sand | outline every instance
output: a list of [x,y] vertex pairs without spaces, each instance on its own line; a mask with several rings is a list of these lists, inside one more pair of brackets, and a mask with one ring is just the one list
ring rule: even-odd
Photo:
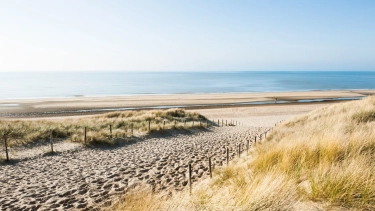
[[[242,144],[240,149],[245,150],[247,141],[252,145],[255,136],[259,137],[261,133],[268,130],[278,122],[329,104],[330,103],[311,103],[307,104],[278,105],[200,109],[194,111],[200,112],[211,120],[229,121],[241,123],[241,126],[210,127],[206,130],[195,129],[191,131],[173,131],[166,133],[156,133],[149,136],[134,137],[132,142],[109,148],[88,148],[62,140],[57,141],[55,146],[56,154],[48,155],[49,145],[41,145],[26,149],[11,150],[11,163],[0,162],[0,210],[87,210],[110,205],[111,201],[118,199],[121,194],[140,185],[145,185],[154,190],[168,193],[181,190],[188,187],[188,162],[193,164],[193,181],[201,180],[208,177],[208,157],[213,155],[213,163],[216,167],[225,164],[225,149],[229,147],[231,159],[236,156],[238,144]],[[52,105],[48,103],[44,106]]]
[[141,140],[131,145],[107,149],[98,149],[78,148],[74,150],[65,151],[51,156],[36,156],[6,165],[2,165],[0,185],[0,209],[5,210],[42,210],[91,209],[97,207],[102,207],[112,199],[141,184],[145,184],[156,191],[175,191],[182,190],[188,183],[187,170],[188,162],[193,164],[193,181],[206,177],[208,173],[208,155],[212,155],[214,165],[222,165],[225,160],[225,148],[229,146],[231,159],[236,155],[236,144],[245,140],[250,140],[254,135],[262,133],[266,128],[252,128],[243,126],[231,127],[212,128],[208,131],[198,131],[186,134],[172,133],[169,137],[151,138]]
[[117,97],[86,97],[46,99],[0,100],[0,118],[11,117],[27,117],[79,115],[106,112],[101,109],[114,110],[144,108],[148,108],[176,106],[184,106],[187,108],[198,108],[207,106],[214,107],[227,107],[237,103],[237,106],[244,106],[249,107],[255,105],[246,105],[241,103],[257,102],[262,101],[266,101],[273,102],[276,97],[278,101],[289,101],[294,102],[298,100],[315,99],[347,98],[348,97],[360,97],[372,94],[375,94],[375,90],[367,90],[365,91],[320,91],[298,92],[279,92],[257,93],[212,94],[182,94],[160,95],[127,96]]

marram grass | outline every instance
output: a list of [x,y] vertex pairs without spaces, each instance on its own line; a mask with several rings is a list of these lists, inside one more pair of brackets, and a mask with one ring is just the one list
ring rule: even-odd
[[[53,138],[68,139],[74,142],[84,143],[84,128],[87,128],[86,144],[113,144],[119,139],[125,139],[131,135],[131,124],[133,127],[133,134],[140,134],[148,132],[148,121],[150,121],[150,130],[153,131],[172,129],[185,129],[193,127],[199,127],[199,120],[206,120],[206,118],[197,113],[187,112],[182,109],[172,109],[168,110],[150,110],[113,112],[105,114],[79,118],[49,121],[50,120],[0,120],[0,135],[1,139],[5,134],[8,138],[8,144],[11,146],[18,146],[33,143],[48,141],[52,130]],[[112,136],[110,133],[110,124],[112,128]],[[194,126],[192,124],[192,120],[196,121]],[[186,119],[187,124],[183,124]]]
[[375,120],[374,116],[375,108],[375,97],[369,97],[362,100],[339,104],[316,110],[283,123],[275,128],[265,141],[255,144],[249,154],[233,161],[229,166],[214,170],[213,179],[207,179],[193,185],[192,196],[187,190],[173,194],[170,198],[160,194],[152,194],[148,191],[135,191],[124,195],[122,199],[110,209],[119,211],[126,210],[142,211],[149,210],[375,210]]

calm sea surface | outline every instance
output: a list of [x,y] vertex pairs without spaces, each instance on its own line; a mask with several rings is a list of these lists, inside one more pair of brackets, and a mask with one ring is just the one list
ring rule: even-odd
[[155,94],[192,93],[226,93],[259,92],[298,91],[321,90],[366,89],[375,89],[375,72],[360,72],[356,71],[334,72],[314,72],[310,71],[300,72],[284,72],[276,71],[272,72],[256,71],[249,72],[137,72],[21,72],[12,73],[10,72],[0,72],[0,99],[42,98],[51,97],[98,96],[113,96]]

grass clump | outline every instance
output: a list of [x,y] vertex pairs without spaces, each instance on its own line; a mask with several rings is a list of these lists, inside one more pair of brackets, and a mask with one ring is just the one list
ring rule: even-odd
[[[172,109],[168,110],[147,110],[115,112],[76,119],[52,120],[0,120],[0,135],[2,138],[5,134],[8,137],[10,146],[20,146],[49,140],[51,130],[54,138],[69,139],[74,142],[84,143],[84,128],[86,128],[87,135],[86,144],[114,144],[118,140],[125,139],[132,135],[131,127],[133,130],[133,134],[143,134],[148,132],[148,121],[150,121],[150,132],[162,130],[175,129],[187,129],[193,127],[200,127],[199,124],[192,125],[192,121],[206,120],[205,117],[197,113],[187,112],[182,109]],[[111,126],[112,133],[109,131]]]
[[356,113],[352,116],[353,120],[357,122],[357,123],[366,122],[375,121],[375,111],[361,111],[363,112]]
[[[375,123],[374,119],[375,103],[375,97],[369,97],[362,100],[339,104],[316,110],[283,123],[275,128],[265,141],[256,144],[251,150],[249,156],[238,158],[230,165],[214,172],[212,180],[206,180],[195,185],[191,196],[186,192],[177,193],[170,198],[157,202],[156,209],[163,210],[375,210]],[[119,204],[126,207],[126,197]],[[151,195],[157,200],[160,195]],[[114,210],[128,210],[115,207]],[[142,199],[139,203],[149,203]]]

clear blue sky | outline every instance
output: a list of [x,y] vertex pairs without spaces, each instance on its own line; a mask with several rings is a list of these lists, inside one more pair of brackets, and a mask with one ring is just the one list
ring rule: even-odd
[[259,70],[375,70],[375,0],[297,0],[293,1],[283,0],[226,1],[214,0],[159,0],[151,1],[133,0],[129,1],[105,0],[98,1],[92,0],[0,0],[0,71],[19,71],[94,70],[202,71]]

